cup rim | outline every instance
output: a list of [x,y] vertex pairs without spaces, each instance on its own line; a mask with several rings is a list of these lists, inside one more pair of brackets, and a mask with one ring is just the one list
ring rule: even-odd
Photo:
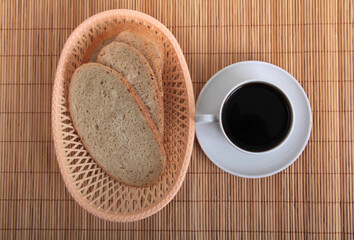
[[[256,78],[258,79],[251,79],[243,81],[240,83],[236,85],[230,90],[228,92],[225,96],[222,102],[220,107],[218,116],[219,118],[219,124],[222,132],[227,141],[235,148],[238,150],[248,154],[254,154],[258,155],[267,154],[272,152],[275,151],[286,143],[294,128],[294,120],[295,122],[294,110],[293,105],[286,93],[281,89],[277,86],[271,83],[265,79],[260,79]],[[258,152],[250,151],[244,149],[238,146],[231,141],[224,130],[224,128],[222,122],[222,113],[224,105],[229,96],[238,88],[249,83],[261,83],[272,86],[273,87],[281,93],[283,94],[283,95],[286,99],[289,105],[291,114],[291,122],[290,127],[286,135],[280,143],[270,149],[263,151]]]

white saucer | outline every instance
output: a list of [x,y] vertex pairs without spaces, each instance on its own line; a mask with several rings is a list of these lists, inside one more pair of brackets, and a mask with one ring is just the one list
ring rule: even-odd
[[285,93],[293,107],[293,126],[286,142],[273,150],[262,153],[251,153],[239,150],[233,147],[224,136],[218,122],[204,123],[196,122],[196,136],[202,148],[205,153],[213,163],[228,173],[242,177],[255,178],[270,176],[283,170],[292,164],[300,155],[304,149],[310,136],[312,124],[312,119],[311,108],[306,94],[301,86],[294,77],[284,70],[274,65],[268,63],[256,61],[238,62],[221,70],[212,77],[206,84],[200,93],[196,106],[196,115],[201,114],[213,114],[218,115],[223,100],[228,92],[236,86],[250,79],[262,79],[276,86]]

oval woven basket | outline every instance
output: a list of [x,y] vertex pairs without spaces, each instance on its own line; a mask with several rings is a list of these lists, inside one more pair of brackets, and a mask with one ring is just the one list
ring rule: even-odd
[[[85,209],[95,215],[106,220],[124,222],[139,220],[152,215],[168,204],[178,191],[182,184],[189,164],[194,138],[194,116],[195,110],[192,86],[189,71],[180,47],[171,32],[162,23],[147,15],[133,10],[110,10],[98,14],[91,17],[78,26],[70,36],[64,46],[58,65],[53,89],[52,110],[52,125],[56,154],[62,176],[67,188],[75,200]],[[68,110],[68,87],[74,70],[89,59],[90,55],[99,44],[126,29],[139,29],[157,39],[163,43],[165,55],[163,74],[165,128],[164,129],[164,145],[167,156],[165,169],[158,182],[149,187],[133,187],[125,185],[109,176],[105,171],[101,169],[86,150],[76,132],[73,126]]]

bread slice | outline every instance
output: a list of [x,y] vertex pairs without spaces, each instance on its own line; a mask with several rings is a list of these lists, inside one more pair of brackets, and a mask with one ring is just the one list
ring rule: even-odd
[[97,60],[98,62],[115,70],[122,74],[135,89],[148,108],[155,123],[161,135],[163,132],[163,106],[162,97],[159,93],[155,76],[147,61],[139,51],[133,47],[127,44],[119,42],[112,42],[103,48],[99,54]]
[[140,52],[145,58],[148,62],[154,73],[156,77],[159,89],[161,95],[163,95],[162,69],[162,65],[161,62],[162,62],[158,54],[158,51],[154,47],[153,43],[150,42],[149,39],[137,33],[127,30],[129,31],[124,31],[119,34],[116,38],[117,41],[125,43],[130,45],[140,51]]
[[80,138],[87,150],[99,165],[109,174],[127,184],[135,186],[144,186],[149,185],[158,180],[164,168],[165,156],[162,140],[143,102],[134,89],[121,75],[112,69],[97,63],[88,63],[81,66],[74,72],[69,88],[69,108],[74,126]]

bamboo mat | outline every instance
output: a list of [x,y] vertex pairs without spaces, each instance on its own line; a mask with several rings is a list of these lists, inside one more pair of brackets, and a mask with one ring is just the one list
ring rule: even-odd
[[[0,239],[74,239],[109,239],[113,238],[132,239],[232,239],[237,237],[241,239],[354,239],[354,234],[354,79],[354,1],[307,1],[303,0],[285,1],[166,1],[162,0],[148,1],[25,1],[21,2],[2,0],[0,7],[0,62],[1,66],[0,93]],[[64,43],[74,28],[90,15],[113,8],[129,8],[144,12],[158,19],[170,29],[180,43],[190,70],[196,99],[207,80],[220,69],[232,63],[247,60],[259,60],[276,64],[291,73],[300,83],[308,94],[313,113],[313,130],[308,146],[298,160],[282,173],[263,179],[244,179],[230,175],[220,170],[208,160],[196,141],[194,147],[190,167],[181,190],[168,206],[150,218],[134,223],[112,223],[101,220],[84,211],[71,197],[66,190],[56,162],[51,132],[51,94],[57,63]]]

